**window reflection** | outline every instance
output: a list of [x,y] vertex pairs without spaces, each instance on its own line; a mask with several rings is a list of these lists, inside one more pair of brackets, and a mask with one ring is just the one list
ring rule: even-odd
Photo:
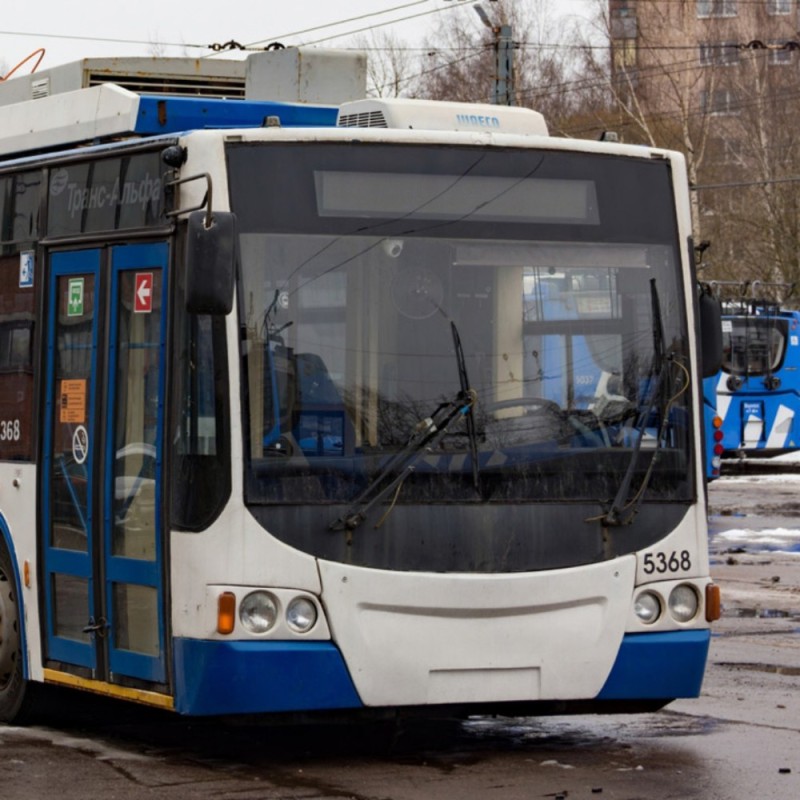
[[[669,247],[430,240],[247,234],[242,237],[246,319],[250,457],[283,474],[281,482],[268,489],[274,497],[319,500],[353,496],[369,467],[406,446],[421,424],[457,397],[463,382],[450,328],[454,323],[463,343],[465,372],[478,400],[473,408],[480,465],[505,464],[506,475],[523,472],[537,445],[572,452],[628,446],[642,432],[632,431],[633,419],[650,391],[656,360],[651,281],[656,278],[671,353],[685,358],[683,340],[676,328],[677,287],[664,268],[673,264]],[[460,418],[414,468],[417,482],[423,473],[463,478],[472,443]],[[448,497],[454,490],[442,485],[438,490]]]

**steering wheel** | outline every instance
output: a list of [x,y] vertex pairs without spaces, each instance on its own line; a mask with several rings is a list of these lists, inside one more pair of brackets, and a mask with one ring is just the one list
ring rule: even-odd
[[557,403],[546,398],[535,396],[515,398],[484,404],[485,410],[490,411],[507,408],[522,408],[526,410],[522,418],[540,415],[547,415],[569,426],[564,432],[571,430],[586,441],[584,446],[599,447],[611,447],[611,442],[605,425],[598,415],[589,410],[565,410]]
[[561,417],[563,412],[559,404],[551,400],[542,397],[534,396],[523,396],[525,397],[513,398],[487,403],[482,403],[483,408],[489,412],[502,409],[511,408],[523,408],[528,409],[525,413],[529,415],[541,413],[547,413],[554,414]]
[[502,442],[503,446],[510,444],[527,444],[531,442],[561,442],[568,433],[565,423],[565,415],[558,403],[542,397],[532,396],[515,397],[493,402],[482,403],[481,407],[491,418],[492,412],[504,409],[519,409],[519,412],[509,415],[495,415],[494,419],[486,420],[486,428],[499,437],[498,442]]

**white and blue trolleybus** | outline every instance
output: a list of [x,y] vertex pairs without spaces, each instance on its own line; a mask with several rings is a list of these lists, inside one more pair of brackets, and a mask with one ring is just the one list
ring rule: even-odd
[[718,373],[704,380],[710,439],[707,444],[712,457],[709,463],[709,478],[720,477],[724,457],[770,457],[800,450],[800,332],[800,311],[785,306],[794,288],[792,284],[755,281],[743,282],[711,281],[710,288],[722,302],[722,361]]
[[528,109],[401,100],[363,100],[363,56],[307,51],[300,62],[325,79],[318,96],[307,98],[308,80],[282,87],[288,50],[215,63],[179,59],[91,60],[7,81],[0,88],[0,720],[22,719],[49,683],[197,715],[308,713],[553,713],[650,709],[699,693],[719,597],[708,573],[701,399],[701,318],[715,308],[696,292],[685,164],[680,154],[646,147],[550,137],[540,114]]

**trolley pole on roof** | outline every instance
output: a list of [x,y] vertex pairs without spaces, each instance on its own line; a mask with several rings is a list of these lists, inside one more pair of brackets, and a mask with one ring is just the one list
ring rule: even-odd
[[494,36],[495,62],[495,80],[493,98],[493,104],[513,106],[513,52],[514,46],[512,38],[512,30],[510,25],[494,25],[480,4],[476,4],[473,8],[486,26],[491,30]]

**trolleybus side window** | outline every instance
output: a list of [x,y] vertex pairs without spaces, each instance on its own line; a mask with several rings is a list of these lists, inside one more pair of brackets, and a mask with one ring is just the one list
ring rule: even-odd
[[52,171],[49,183],[48,236],[60,236],[146,226],[161,223],[163,219],[162,165],[157,151],[97,160],[57,168]]
[[38,235],[41,180],[41,172],[35,171],[0,177],[0,460],[32,460],[34,451],[33,420],[33,391],[34,387],[33,348],[35,302],[35,241]]

